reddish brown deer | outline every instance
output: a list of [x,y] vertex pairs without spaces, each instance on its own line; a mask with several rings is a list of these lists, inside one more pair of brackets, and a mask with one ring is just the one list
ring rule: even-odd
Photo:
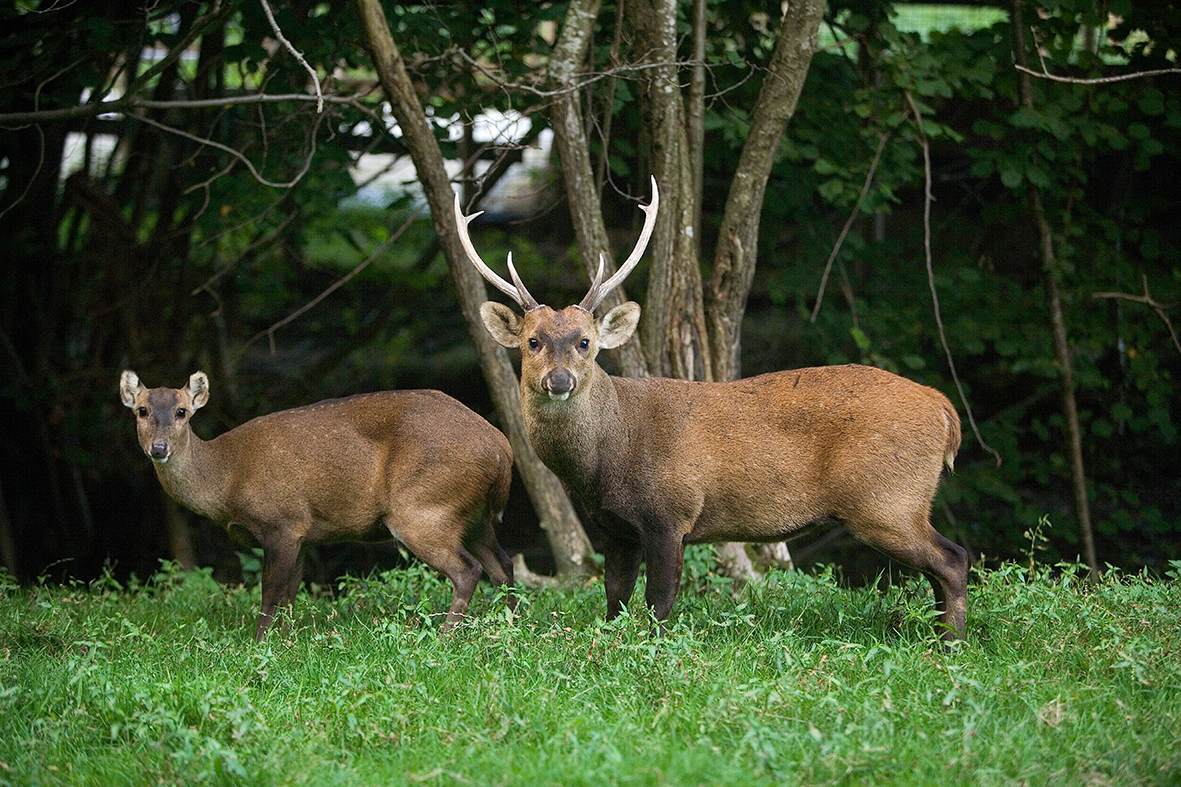
[[678,593],[685,544],[724,541],[779,541],[813,522],[836,519],[861,541],[926,574],[934,589],[945,639],[963,638],[966,616],[967,552],[931,527],[930,512],[944,463],[950,468],[961,441],[960,420],[949,400],[937,391],[876,368],[854,365],[798,369],[724,383],[610,377],[595,361],[599,350],[623,345],[635,331],[641,309],[635,302],[623,303],[596,320],[592,311],[626,278],[641,257],[652,232],[658,207],[656,181],[639,241],[619,270],[604,283],[602,259],[589,292],[579,304],[557,311],[536,301],[523,285],[509,257],[511,284],[489,269],[474,249],[466,227],[476,215],[464,217],[456,200],[457,225],[467,256],[484,277],[524,309],[523,317],[505,305],[489,301],[480,307],[484,325],[497,342],[522,352],[520,388],[524,420],[535,451],[603,530],[608,620],[618,614],[632,595],[642,558],[647,564],[646,600],[658,620],[666,621]]
[[483,569],[495,584],[510,587],[514,569],[493,532],[505,506],[511,481],[512,451],[505,436],[457,400],[436,391],[392,391],[357,395],[257,417],[207,442],[191,430],[191,416],[209,401],[209,381],[203,372],[195,372],[184,388],[146,388],[132,371],[123,371],[120,384],[121,401],[136,414],[138,439],[165,491],[181,505],[222,525],[235,540],[263,548],[262,606],[254,637],[261,640],[279,609],[292,603],[302,580],[303,544],[398,539],[414,554],[446,576],[453,586],[453,598],[444,626],[450,628],[463,618]]

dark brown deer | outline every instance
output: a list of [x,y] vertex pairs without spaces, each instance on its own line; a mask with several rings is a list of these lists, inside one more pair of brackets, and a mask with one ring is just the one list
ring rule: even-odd
[[280,608],[292,604],[302,579],[303,544],[398,539],[414,554],[446,576],[453,586],[453,598],[444,626],[450,628],[463,618],[483,569],[495,584],[508,587],[513,584],[513,568],[493,532],[505,506],[511,481],[512,451],[505,436],[457,400],[436,391],[392,391],[350,396],[257,417],[207,442],[192,433],[191,416],[209,401],[209,383],[206,374],[196,371],[184,388],[146,388],[132,371],[123,371],[120,384],[121,401],[136,414],[138,440],[165,491],[181,505],[222,525],[235,540],[263,549],[262,606],[254,637],[261,640]]
[[536,301],[523,285],[509,257],[511,284],[489,269],[474,250],[466,226],[476,215],[464,217],[456,201],[457,226],[469,259],[482,275],[524,309],[524,317],[499,302],[485,302],[480,309],[484,324],[495,340],[522,353],[520,389],[525,425],[535,451],[603,530],[608,620],[618,614],[632,595],[642,558],[647,564],[646,600],[658,620],[666,621],[678,593],[685,544],[726,541],[766,542],[782,540],[810,523],[839,519],[856,538],[927,575],[934,589],[945,639],[963,638],[966,616],[967,552],[931,527],[930,512],[944,463],[950,468],[961,441],[960,420],[949,400],[937,391],[876,368],[854,365],[798,369],[721,383],[611,377],[595,362],[598,351],[623,345],[634,332],[641,312],[636,302],[623,303],[596,320],[593,310],[636,266],[650,238],[658,207],[656,180],[641,236],[626,262],[604,283],[602,259],[589,292],[580,303],[557,311]]

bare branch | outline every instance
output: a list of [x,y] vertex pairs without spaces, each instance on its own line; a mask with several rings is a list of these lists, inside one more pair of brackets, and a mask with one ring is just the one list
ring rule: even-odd
[[1152,308],[1164,323],[1172,341],[1179,354],[1181,354],[1181,343],[1175,330],[1165,311],[1175,306],[1175,304],[1167,305],[1161,304],[1153,299],[1148,288],[1147,276],[1143,276],[1144,295],[1140,296],[1116,292],[1100,292],[1091,294],[1093,298],[1121,299],[1144,304]]
[[285,182],[276,182],[270,181],[263,177],[247,157],[238,151],[224,144],[177,129],[145,116],[136,115],[136,119],[167,132],[183,137],[199,144],[211,146],[224,152],[239,160],[244,164],[259,183],[265,186],[276,188],[290,188],[296,185],[308,171],[316,151],[316,134],[323,115],[317,118],[316,126],[310,135],[311,147],[301,169],[292,180]]
[[1087,85],[1113,83],[1154,76],[1174,74],[1181,74],[1181,69],[1177,68],[1143,71],[1107,77],[1091,78],[1080,78],[1059,76],[1049,73],[1043,61],[1043,70],[1039,72],[1019,64],[1015,64],[1016,69],[1037,77],[1063,83]]
[[544,90],[530,85],[514,83],[504,79],[490,70],[470,54],[458,48],[454,48],[451,53],[459,57],[500,88],[506,91],[515,91],[527,93],[544,98],[550,98],[579,91],[597,82],[623,74],[634,73],[671,66],[682,67],[696,65],[695,61],[671,61],[642,63],[622,65],[592,74],[581,81],[553,90]]
[[136,94],[153,79],[178,60],[190,46],[218,21],[221,16],[232,10],[233,5],[222,6],[221,0],[215,0],[207,13],[196,21],[187,34],[170,48],[163,58],[155,63],[138,76],[132,84],[127,88],[127,94]]
[[299,93],[295,94],[264,94],[260,93],[205,99],[184,99],[161,101],[129,97],[97,103],[84,104],[63,109],[0,114],[0,127],[12,128],[33,123],[66,120],[109,114],[126,114],[138,109],[185,109],[218,108],[230,105],[312,101],[346,105],[373,115],[359,101],[357,95],[338,95],[330,94],[319,96]]
[[310,301],[284,318],[278,321],[265,330],[254,335],[238,350],[235,360],[239,359],[253,343],[264,336],[268,337],[271,353],[275,352],[274,336],[277,330],[293,321],[317,305],[329,295],[348,282],[377,259],[396,242],[426,208],[426,203],[423,203],[407,218],[400,228],[378,247],[372,254]]
[[936,323],[949,368],[970,424],[980,446],[995,457],[997,468],[1002,464],[1002,458],[998,451],[985,443],[975,420],[972,409],[955,366],[954,357],[950,349],[943,323],[933,271],[933,258],[931,247],[930,209],[933,201],[932,186],[932,174],[929,141],[922,127],[922,113],[908,90],[903,92],[915,118],[923,152],[925,177],[923,226],[924,230],[924,247],[926,267]]
[[[198,244],[198,248],[203,249],[215,244],[225,236],[257,223],[282,204],[286,197],[280,196],[264,209],[232,226],[226,227],[204,239]],[[285,217],[284,222],[289,220]]]
[[[298,212],[292,212],[267,233],[261,235],[254,240],[233,259],[221,267],[202,283],[193,289],[189,295],[195,295],[204,290],[214,294],[211,289],[212,285],[219,279],[235,267],[241,261],[249,257],[258,248],[269,245],[278,239],[284,230],[291,225],[298,215]],[[275,205],[271,205],[267,210],[250,220],[257,221],[267,214]]]
[[861,202],[865,197],[873,181],[874,176],[886,143],[891,135],[887,133],[882,135],[878,147],[855,204],[831,252],[823,273],[816,300],[810,322],[815,323],[822,303],[827,282],[833,264],[854,221],[860,212]]
[[317,99],[317,113],[323,112],[323,96],[320,81],[315,71],[300,52],[286,39],[276,21],[271,7],[267,0],[260,0],[262,7],[276,37],[284,46],[309,73],[315,88]]
[[45,135],[43,129],[37,129],[39,139],[37,165],[33,173],[23,191],[12,203],[0,210],[0,219],[10,210],[25,199],[40,173],[45,161]]

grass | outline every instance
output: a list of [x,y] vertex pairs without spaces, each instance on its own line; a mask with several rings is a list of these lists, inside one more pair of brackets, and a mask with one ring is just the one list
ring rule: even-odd
[[442,580],[418,566],[365,579],[345,579],[338,594],[300,594],[288,634],[251,641],[259,591],[219,586],[205,573],[182,573],[169,566],[147,582],[121,586],[109,579],[74,587],[0,585],[0,785],[202,784],[251,785],[518,785],[1159,784],[1181,784],[1181,584],[1179,563],[1168,581],[1113,573],[1093,587],[1077,567],[1003,567],[976,572],[969,598],[968,642],[945,653],[935,642],[926,582],[902,580],[886,591],[841,589],[830,574],[777,573],[737,590],[707,572],[708,559],[693,559],[667,635],[654,639],[643,616],[603,623],[602,586],[527,591],[518,621],[507,623],[502,600],[483,587],[472,620],[447,636],[436,629],[451,595]]

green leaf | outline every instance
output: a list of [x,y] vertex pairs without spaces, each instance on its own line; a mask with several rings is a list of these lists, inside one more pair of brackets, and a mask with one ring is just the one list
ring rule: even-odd
[[819,158],[814,163],[813,168],[818,174],[825,175],[833,175],[841,172],[842,168],[825,158]]
[[1148,126],[1142,123],[1132,123],[1126,129],[1129,136],[1134,139],[1142,141],[1151,139],[1152,134]]
[[1148,88],[1138,101],[1137,104],[1141,112],[1150,116],[1157,116],[1165,113],[1165,104],[1163,94],[1157,88]]
[[860,327],[852,327],[849,332],[857,346],[862,351],[866,351],[871,347],[871,342],[867,334]]
[[1025,176],[1031,184],[1039,188],[1046,189],[1051,186],[1051,181],[1045,170],[1031,163],[1026,169]]
[[1010,115],[1010,122],[1015,126],[1021,128],[1040,128],[1043,124],[1044,120],[1043,115],[1036,110],[1031,108],[1023,107]]

